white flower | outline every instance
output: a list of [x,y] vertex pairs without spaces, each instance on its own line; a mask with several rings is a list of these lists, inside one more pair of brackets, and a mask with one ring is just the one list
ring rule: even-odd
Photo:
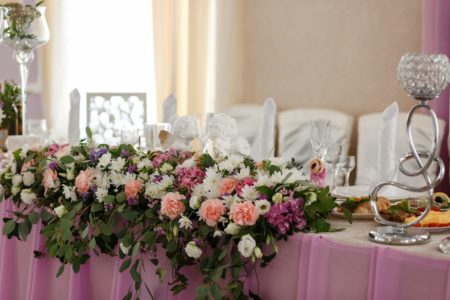
[[317,194],[313,192],[311,192],[307,194],[307,200],[306,205],[309,205],[316,201],[317,201]]
[[13,185],[11,189],[11,191],[13,195],[17,195],[21,190],[22,189],[18,186]]
[[272,201],[277,204],[281,203],[282,201],[283,203],[283,195],[281,193],[277,193],[272,196]]
[[261,249],[259,247],[255,247],[254,252],[256,258],[262,258],[263,255]]
[[247,167],[243,168],[241,168],[241,170],[233,177],[240,180],[241,180],[245,178],[250,177],[250,169]]
[[66,207],[63,205],[61,205],[57,207],[54,210],[55,214],[60,218],[67,212]]
[[63,185],[63,193],[65,198],[69,200],[69,199],[73,202],[77,200],[77,196],[75,190],[75,186],[71,187],[66,185]]
[[192,223],[190,219],[185,216],[183,216],[179,219],[178,224],[179,222],[179,227],[183,229],[188,229],[192,228]]
[[256,184],[256,186],[267,186],[269,187],[273,185],[274,183],[270,176],[265,174],[258,173]]
[[203,182],[202,187],[203,185],[203,191],[205,196],[209,198],[214,198],[218,197],[220,190],[220,185],[222,178],[222,177],[215,169],[211,168],[208,168],[206,172],[206,177]]
[[66,176],[67,180],[73,180],[75,177],[74,172],[75,164],[73,163],[71,163],[66,165]]
[[278,157],[274,157],[269,159],[272,165],[274,165],[280,167],[285,164],[286,164],[286,160],[284,158]]
[[246,185],[242,190],[242,197],[244,200],[251,201],[257,199],[258,195],[259,195],[258,192],[254,186],[250,186]]
[[235,203],[241,202],[241,199],[236,195],[232,195],[228,196],[225,196],[223,197],[225,201],[225,206],[229,209]]
[[234,170],[235,166],[231,161],[227,159],[219,163],[218,166],[221,170],[225,170],[229,172],[232,172]]
[[177,118],[173,121],[172,128],[172,135],[184,139],[193,139],[198,135],[197,122],[196,118],[195,117],[186,115],[187,116],[181,116]]
[[236,120],[229,116],[221,113],[214,115],[209,121],[207,127],[208,136],[212,139],[220,138],[219,139],[229,140],[236,137],[238,133],[237,127]]
[[21,200],[23,202],[27,204],[32,204],[33,202],[36,198],[36,194],[31,191],[33,190],[29,189],[23,189],[20,194]]
[[184,168],[188,168],[195,167],[196,165],[196,163],[195,158],[192,157],[186,160],[180,165],[177,167]]
[[248,234],[242,236],[241,239],[238,244],[238,250],[240,254],[244,257],[248,258],[252,255],[254,250],[256,246],[256,243],[252,236]]
[[21,158],[24,159],[27,157],[27,154],[30,149],[28,144],[24,144],[22,147],[20,155]]
[[258,210],[260,215],[263,215],[269,211],[271,207],[271,203],[269,201],[265,200],[260,200],[255,202],[255,205]]
[[199,208],[201,204],[201,200],[199,196],[191,196],[190,200],[189,201],[189,205],[191,209],[197,209]]
[[122,185],[123,181],[123,175],[121,173],[115,172],[111,172],[109,178],[111,182],[114,186],[119,187]]
[[219,238],[223,236],[224,234],[224,232],[220,230],[216,229],[214,232],[213,237],[216,238],[216,237]]
[[123,176],[122,177],[122,184],[125,185],[132,181],[136,180],[136,174],[128,173],[127,173]]
[[108,153],[103,154],[99,159],[98,166],[104,168],[108,166],[110,164],[111,160],[111,153],[108,152]]
[[188,256],[195,259],[199,258],[202,254],[202,250],[198,247],[194,241],[191,241],[186,245],[185,250],[185,251],[187,255]]
[[107,189],[100,187],[99,188],[98,187],[96,191],[95,195],[96,193],[96,198],[98,202],[102,203],[104,199],[104,197],[108,195],[108,189]]
[[244,157],[241,155],[233,154],[229,156],[228,159],[234,167],[235,168],[239,167],[243,164],[244,160]]
[[131,247],[132,246],[125,247],[122,242],[119,244],[120,250],[121,250],[123,254],[127,255]]
[[151,160],[147,158],[145,158],[141,160],[137,165],[137,166],[139,170],[147,167],[147,168],[152,166]]
[[111,165],[111,170],[116,172],[119,173],[122,171],[126,163],[126,160],[124,158],[120,157],[116,158],[118,159],[112,160]]
[[97,169],[96,168],[95,177],[95,184],[97,187],[101,187],[107,189],[110,187],[110,180],[107,172],[103,173],[103,172]]
[[234,223],[229,223],[225,229],[224,230],[227,234],[231,235],[235,235],[239,233],[240,229],[240,226]]
[[167,173],[173,170],[173,169],[172,165],[168,164],[169,163],[164,163],[160,168],[161,172],[166,173]]
[[17,186],[21,184],[22,182],[22,176],[19,174],[17,174],[13,176],[12,180],[12,184],[15,186]]
[[31,186],[35,181],[35,177],[34,173],[30,172],[25,172],[23,176],[23,182],[25,186]]
[[2,107],[0,107],[0,125],[1,125],[3,121],[6,116],[6,114],[4,112]]
[[138,156],[133,156],[131,160],[132,160],[133,164],[137,164],[136,165],[140,162],[140,157]]

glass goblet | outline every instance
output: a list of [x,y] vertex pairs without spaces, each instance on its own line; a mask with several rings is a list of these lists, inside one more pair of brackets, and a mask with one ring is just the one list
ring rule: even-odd
[[326,155],[328,146],[330,140],[331,120],[318,119],[311,121],[311,142],[313,154],[315,158],[319,158],[323,161]]
[[209,122],[214,115],[213,113],[207,113],[203,114],[198,114],[197,117],[197,126],[198,138],[201,144],[202,151],[203,153],[207,152],[208,143],[209,135],[208,130],[208,126]]
[[348,187],[349,185],[349,181],[350,175],[352,171],[355,167],[356,163],[355,162],[355,156],[342,156],[339,160],[338,164],[338,168],[339,168],[344,171],[345,175],[345,186]]
[[339,174],[339,172],[338,163],[342,155],[342,145],[340,144],[335,144],[329,147],[326,155],[325,160],[327,164],[330,168],[331,169],[332,181],[331,191],[332,191],[336,188],[337,184],[337,178]]

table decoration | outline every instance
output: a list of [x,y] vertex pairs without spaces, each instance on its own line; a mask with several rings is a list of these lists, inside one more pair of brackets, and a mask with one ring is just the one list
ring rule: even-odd
[[9,135],[15,135],[21,133],[21,115],[20,96],[21,92],[20,88],[13,82],[7,81],[2,82],[4,83],[0,83],[0,129],[2,133],[2,137],[0,142],[0,146],[4,147],[6,139]]
[[19,65],[21,81],[21,87],[22,99],[21,106],[22,110],[21,127],[24,134],[27,134],[26,117],[26,109],[28,76],[30,66],[34,58],[33,52],[35,48],[39,47],[48,42],[50,36],[49,31],[45,17],[45,7],[39,6],[44,2],[40,1],[34,5],[23,5],[19,3],[8,3],[0,7],[0,43],[5,45],[13,49],[15,59]]
[[[445,171],[445,166],[442,160],[436,155],[439,132],[438,121],[435,113],[429,105],[429,101],[437,97],[449,84],[450,68],[448,58],[444,55],[408,54],[403,55],[398,66],[398,77],[400,84],[410,96],[419,102],[408,114],[406,127],[410,152],[405,154],[399,161],[399,170],[404,174],[411,177],[422,176],[424,180],[424,186],[411,186],[395,181],[385,181],[378,184],[371,193],[371,208],[377,221],[387,226],[369,232],[369,239],[374,242],[388,244],[396,244],[405,245],[425,243],[431,238],[428,231],[411,227],[424,219],[431,209],[433,200],[432,196],[435,188],[443,178]],[[410,222],[403,223],[395,222],[386,219],[380,214],[376,204],[377,196],[381,189],[392,186],[402,190],[414,192],[427,192],[428,196],[427,204],[422,214]],[[430,151],[418,151],[414,143],[411,128],[414,114],[420,109],[425,109],[429,114],[433,124],[434,136]],[[438,166],[438,175],[432,180],[428,173],[433,162]],[[411,170],[406,167],[406,163],[412,160],[416,161],[418,168]]]
[[[277,158],[255,161],[249,157],[235,154],[214,158],[207,154],[171,149],[164,152],[141,152],[129,145],[92,147],[92,133],[87,129],[88,140],[74,146],[56,144],[41,148],[16,150],[11,157],[0,162],[0,182],[5,201],[13,201],[15,207],[12,213],[13,217],[4,219],[3,234],[25,241],[33,225],[42,222],[42,234],[46,237],[45,250],[35,249],[36,257],[48,256],[58,258],[62,264],[56,275],[60,276],[68,264],[76,273],[93,253],[100,254],[119,255],[123,262],[119,271],[129,271],[135,284],[123,298],[128,299],[141,296],[141,287],[147,287],[141,276],[146,261],[158,266],[156,271],[160,278],[171,276],[170,284],[173,294],[179,293],[188,286],[188,278],[182,273],[186,266],[197,265],[203,277],[203,284],[196,288],[197,299],[221,298],[225,296],[242,299],[249,295],[257,298],[257,291],[245,291],[244,286],[246,270],[257,262],[266,267],[278,252],[277,240],[287,240],[293,233],[303,231],[324,232],[332,229],[326,218],[337,205],[328,188],[320,188],[308,181],[296,164]],[[170,273],[158,265],[157,251],[164,251],[171,264]]]

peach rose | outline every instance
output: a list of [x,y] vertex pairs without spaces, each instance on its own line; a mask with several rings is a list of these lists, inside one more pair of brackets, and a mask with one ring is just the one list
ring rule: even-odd
[[314,159],[309,162],[310,169],[310,173],[315,174],[319,174],[323,172],[325,168],[324,164],[323,163],[320,159]]
[[50,168],[48,168],[44,171],[43,176],[43,183],[46,191],[47,190],[50,188],[54,188],[55,186],[55,182],[57,179],[57,175],[56,171]]
[[239,203],[235,203],[231,206],[231,210],[230,211],[232,220],[237,224],[242,226],[245,225],[254,225],[256,222],[259,216],[259,214],[256,208],[252,202],[248,201],[247,202]]
[[186,208],[184,204],[181,200],[185,199],[185,196],[178,193],[168,193],[162,198],[161,205],[161,212],[160,210],[161,215],[164,215],[168,217],[172,220],[176,219],[178,217],[184,212]]
[[208,199],[202,203],[199,212],[200,219],[205,221],[206,222],[208,226],[216,226],[219,220],[225,212],[225,207],[222,200],[217,199]]
[[77,191],[81,194],[88,192],[93,183],[94,179],[94,173],[92,169],[85,169],[87,170],[82,170],[78,175],[75,180],[75,184]]
[[127,199],[132,198],[137,198],[137,197],[140,192],[142,188],[142,184],[140,181],[136,180],[132,180],[126,184],[125,187],[125,194],[127,198]]
[[223,195],[225,194],[230,195],[235,189],[237,184],[237,180],[232,178],[223,178],[220,184],[220,194]]

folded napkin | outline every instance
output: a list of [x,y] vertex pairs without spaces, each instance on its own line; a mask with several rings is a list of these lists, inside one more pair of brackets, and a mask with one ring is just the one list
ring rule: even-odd
[[70,104],[69,121],[68,138],[68,142],[71,144],[76,144],[79,142],[80,136],[80,100],[80,94],[78,90],[79,89],[74,89],[70,94]]
[[399,109],[397,102],[396,101],[384,110],[381,116],[381,125],[379,135],[377,173],[377,182],[389,181],[396,180],[397,169],[396,148],[396,142],[397,138],[396,134],[397,130],[397,124]]
[[176,116],[177,112],[177,103],[176,98],[175,96],[171,94],[163,101],[163,122],[165,123],[169,123],[174,116]]
[[270,157],[274,155],[275,147],[275,130],[276,108],[276,104],[273,98],[268,97],[263,105],[263,119],[257,138],[257,142],[254,143],[252,147],[252,153],[255,160],[261,160]]

